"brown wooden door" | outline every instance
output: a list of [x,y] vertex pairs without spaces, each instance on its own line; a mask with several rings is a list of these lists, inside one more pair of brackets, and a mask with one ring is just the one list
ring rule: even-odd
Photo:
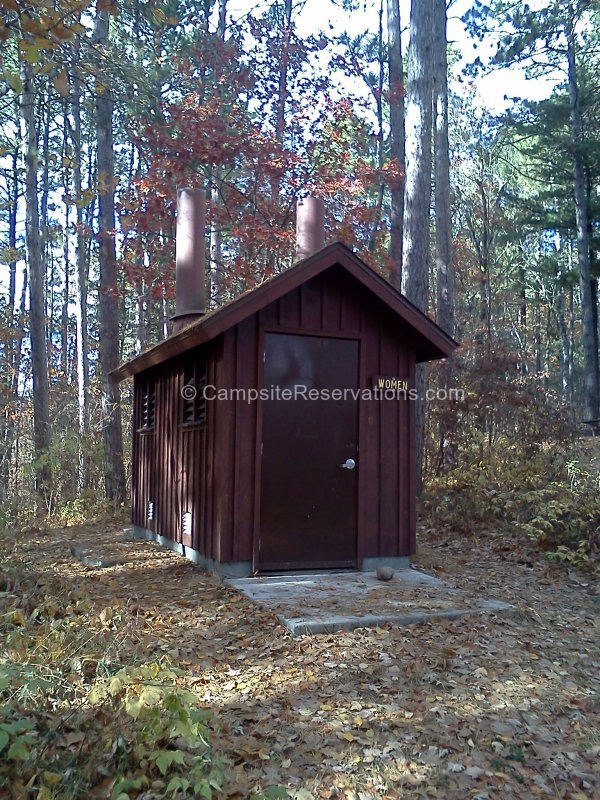
[[[358,390],[359,342],[355,340],[290,334],[267,333],[265,337],[264,360],[264,388],[270,393],[262,406],[262,441],[259,570],[356,566],[357,555],[358,400],[350,394]],[[347,391],[343,399],[325,399],[335,390]],[[319,392],[319,399],[308,399],[310,390]],[[295,399],[284,399],[286,390],[295,394]]]

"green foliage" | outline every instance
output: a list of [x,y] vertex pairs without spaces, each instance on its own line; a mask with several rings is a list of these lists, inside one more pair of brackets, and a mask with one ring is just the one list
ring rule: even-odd
[[253,793],[250,798],[250,800],[275,800],[279,798],[289,798],[289,792],[285,787],[274,785],[258,792]]
[[[545,550],[549,559],[581,567],[598,568],[600,559],[600,499],[598,495],[597,476],[583,469],[573,462],[567,462],[565,480],[554,482],[536,491],[527,493],[521,500],[517,522],[518,528]],[[571,479],[574,465],[579,476],[576,482]]]
[[31,720],[18,716],[14,709],[7,705],[2,705],[0,709],[0,753],[4,752],[2,757],[10,761],[27,761],[31,753],[31,747],[37,739],[32,733],[34,726]]
[[512,442],[505,441],[496,454],[454,470],[447,475],[432,480],[424,497],[424,509],[429,525],[468,535],[484,533],[491,530],[526,536],[553,560],[591,569],[600,568],[600,498],[597,493],[596,479],[590,474],[588,481],[572,484],[566,460],[555,481],[548,477],[557,473],[556,455],[548,445],[527,461],[511,457],[516,448]]
[[[564,404],[533,376],[507,376],[508,365],[517,363],[517,357],[501,351],[493,352],[469,365],[469,351],[454,363],[454,379],[466,389],[463,402],[431,404],[427,449],[428,481],[422,503],[427,521],[431,526],[466,535],[496,531],[527,537],[554,560],[592,569],[598,568],[600,560],[600,535],[599,454],[595,439],[578,440]],[[432,384],[438,380],[438,372],[432,371]]]
[[0,773],[0,788],[23,789],[25,785],[40,798],[86,799],[107,774],[115,777],[111,798],[125,800],[139,796],[154,781],[164,781],[170,797],[219,798],[224,781],[224,765],[210,747],[210,732],[214,722],[208,712],[200,707],[197,696],[184,687],[185,675],[165,662],[121,664],[122,651],[136,652],[134,642],[130,639],[126,615],[111,612],[109,626],[105,612],[98,614],[85,599],[58,578],[21,573],[6,565],[0,573],[0,630],[6,647],[0,653]]
[[148,775],[156,774],[170,779],[166,790],[179,797],[203,797],[209,800],[221,791],[224,776],[221,764],[212,758],[208,742],[210,714],[199,708],[197,696],[174,683],[181,674],[178,670],[164,669],[158,663],[139,667],[123,669],[114,675],[99,682],[92,689],[88,698],[91,705],[110,709],[117,718],[124,712],[135,722],[128,744],[131,750],[128,773],[118,780],[113,791],[114,800],[127,800],[130,791],[142,788]]

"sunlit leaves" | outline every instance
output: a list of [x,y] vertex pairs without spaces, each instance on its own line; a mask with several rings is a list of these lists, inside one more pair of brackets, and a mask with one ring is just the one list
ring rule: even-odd
[[19,41],[19,50],[22,58],[33,64],[41,64],[44,57],[58,48],[65,42],[85,33],[86,29],[80,22],[81,15],[92,6],[90,0],[69,0],[69,2],[49,3],[44,0],[35,0],[31,3],[23,0],[10,0],[3,5],[9,10],[0,20],[0,38],[18,37]]
[[[597,737],[598,640],[594,629],[594,585],[587,577],[537,558],[514,531],[485,530],[481,524],[465,539],[443,527],[443,510],[437,509],[420,538],[419,568],[435,573],[475,600],[485,596],[508,597],[518,607],[514,616],[440,620],[408,629],[386,624],[375,628],[289,639],[275,617],[170,552],[144,543],[117,543],[123,526],[97,524],[25,537],[18,541],[19,558],[40,576],[35,602],[41,607],[61,603],[67,613],[52,630],[44,615],[10,638],[11,658],[36,659],[36,642],[45,642],[45,666],[56,679],[30,705],[2,718],[9,725],[22,718],[35,726],[20,733],[33,735],[26,761],[9,761],[5,744],[0,761],[18,789],[22,778],[32,779],[36,797],[133,797],[178,791],[202,797],[350,800],[368,792],[373,798],[405,785],[414,796],[443,798],[496,795],[500,785],[516,800],[539,796],[593,796],[599,752]],[[90,569],[69,560],[67,547],[74,537],[88,537],[104,552],[119,545],[124,564],[108,570]],[[118,627],[108,632],[97,617],[104,606],[123,614]],[[125,709],[127,693],[144,700],[135,720]],[[373,592],[352,602],[389,603],[388,588],[378,600]],[[421,589],[404,598],[426,606],[432,599]],[[168,669],[156,659],[170,651],[181,669]],[[80,697],[93,685],[99,689],[93,705],[81,704]],[[79,590],[78,606],[62,601],[72,585]],[[198,732],[211,733],[211,748],[193,738]],[[21,575],[23,601],[31,593],[29,578]],[[76,691],[68,707],[51,701]],[[77,654],[63,661],[57,642]],[[57,569],[66,585],[44,577]],[[487,475],[475,491],[490,488]],[[111,645],[118,661],[108,658]],[[9,685],[18,685],[16,672]]]
[[70,88],[67,74],[65,70],[62,70],[56,75],[52,78],[52,82],[54,86],[58,92],[62,97],[67,97],[69,94]]

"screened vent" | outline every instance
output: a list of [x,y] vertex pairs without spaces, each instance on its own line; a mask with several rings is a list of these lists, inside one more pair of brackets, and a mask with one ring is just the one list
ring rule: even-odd
[[185,536],[190,536],[191,538],[192,532],[192,512],[185,512],[182,516],[182,534]]
[[154,518],[154,502],[152,501],[148,501],[147,506],[147,519],[149,520],[153,520]]
[[155,385],[153,380],[148,380],[142,385],[141,402],[141,429],[153,429],[155,425],[155,409],[156,405],[155,396]]
[[183,405],[182,412],[182,423],[185,425],[202,424],[206,421],[206,400],[204,396],[206,384],[206,367],[204,359],[198,359],[193,362],[185,365],[184,372],[184,385],[181,392]]

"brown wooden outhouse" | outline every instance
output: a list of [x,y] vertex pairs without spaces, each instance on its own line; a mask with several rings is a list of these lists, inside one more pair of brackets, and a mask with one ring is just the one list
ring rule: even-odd
[[415,551],[415,403],[411,399],[416,363],[442,358],[453,352],[456,343],[344,245],[335,242],[223,306],[200,316],[166,339],[113,372],[115,380],[134,376],[132,519],[136,535],[162,542],[222,575],[241,576],[277,570],[318,569],[372,569],[381,564],[404,566]]

